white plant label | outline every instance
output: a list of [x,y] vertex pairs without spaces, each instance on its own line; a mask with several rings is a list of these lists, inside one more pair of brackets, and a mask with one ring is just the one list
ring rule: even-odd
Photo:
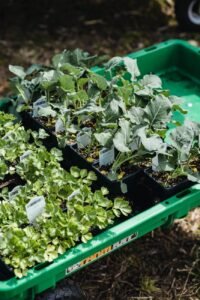
[[23,186],[19,185],[15,187],[9,192],[8,196],[10,201],[12,201],[14,198],[19,192],[22,187]]
[[5,141],[9,140],[9,137],[12,136],[13,132],[11,131],[7,133],[2,137],[2,140],[6,140]]
[[71,200],[77,195],[80,193],[80,189],[78,189],[76,190],[69,195],[67,199],[70,201]]
[[120,185],[121,191],[123,194],[127,193],[128,191],[127,184],[126,184],[121,181]]
[[109,165],[114,161],[115,157],[114,151],[114,147],[113,147],[110,149],[104,148],[100,151],[99,156],[99,163],[100,167],[103,166]]
[[58,133],[66,131],[65,130],[64,124],[62,120],[60,119],[59,118],[56,122],[55,127],[55,132]]
[[32,151],[30,150],[26,150],[28,151],[25,151],[23,155],[20,156],[20,161],[22,161],[26,158],[30,156],[32,153]]
[[39,98],[37,101],[36,100],[33,104],[33,117],[37,117],[38,115],[38,111],[40,108],[47,107],[48,105],[46,101],[46,98],[44,97]]
[[33,198],[32,198],[26,206],[26,211],[28,219],[30,223],[34,223],[35,219],[44,212],[45,204],[46,206],[45,200],[43,196],[37,196]]
[[86,129],[84,133],[80,132],[82,133],[78,133],[77,138],[77,144],[79,149],[82,149],[89,145],[91,142],[91,129],[87,130],[86,132]]

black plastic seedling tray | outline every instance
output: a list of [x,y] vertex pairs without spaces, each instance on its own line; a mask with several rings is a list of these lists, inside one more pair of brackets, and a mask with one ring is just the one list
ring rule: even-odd
[[[137,168],[133,173],[126,176],[121,180],[112,180],[108,178],[108,176],[102,174],[97,167],[97,161],[93,163],[88,162],[78,151],[76,143],[73,145],[67,145],[62,149],[64,158],[64,162],[63,166],[67,168],[67,169],[71,166],[76,165],[81,168],[85,168],[95,172],[97,176],[97,182],[95,183],[95,187],[105,186],[115,195],[126,193],[132,193],[137,187],[137,185],[141,183],[141,180],[144,180],[144,173],[141,168]],[[34,130],[44,129],[49,135],[44,141],[44,145],[49,149],[53,147],[58,147],[58,143],[57,141],[56,134],[50,129],[45,126],[37,119],[31,116],[31,113],[27,112],[22,112],[21,115],[23,125],[27,128]],[[126,185],[127,192],[122,191],[122,184]],[[143,194],[143,190],[140,189],[140,193]],[[146,192],[145,194],[147,197],[148,195]]]
[[172,196],[194,185],[194,183],[190,181],[186,178],[181,181],[175,185],[170,186],[168,187],[154,179],[152,175],[151,176],[152,172],[153,171],[150,169],[144,170],[145,176],[149,178],[148,179],[149,184],[154,192],[155,197],[157,197],[161,200],[163,200]]

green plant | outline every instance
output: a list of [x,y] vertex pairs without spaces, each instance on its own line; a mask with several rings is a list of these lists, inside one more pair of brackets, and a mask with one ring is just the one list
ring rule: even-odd
[[[36,264],[53,260],[60,254],[64,253],[67,249],[73,247],[78,241],[86,242],[92,238],[92,233],[95,228],[103,229],[112,224],[115,218],[122,214],[126,216],[131,212],[130,206],[126,200],[122,198],[118,198],[111,200],[106,197],[108,191],[106,188],[93,192],[89,186],[96,177],[93,173],[73,167],[69,173],[60,168],[53,174],[46,174],[45,185],[42,180],[38,180],[20,187],[11,197],[7,188],[3,189],[1,193],[0,212],[0,225],[1,223],[0,236],[1,241],[0,245],[1,255],[5,263],[13,267],[16,276],[19,277],[26,275],[28,268],[32,267]],[[45,207],[31,224],[26,211],[27,204],[36,197],[43,197],[45,200]]]
[[187,177],[191,181],[200,183],[200,124],[195,122],[187,121],[183,125],[172,130],[169,135],[168,147],[167,147],[165,152],[161,153],[157,153],[152,162],[153,171],[158,172],[167,172],[171,178],[177,178],[183,176]]

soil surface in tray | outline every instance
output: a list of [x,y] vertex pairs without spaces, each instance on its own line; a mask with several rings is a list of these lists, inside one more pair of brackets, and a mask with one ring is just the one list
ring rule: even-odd
[[[138,167],[134,165],[131,164],[129,165],[122,166],[118,172],[117,179],[120,180],[125,177],[131,174],[134,174],[137,170],[138,172]],[[111,170],[111,167],[109,166],[103,166],[99,167],[98,165],[98,168],[103,175],[107,176]]]
[[92,163],[99,158],[99,148],[96,146],[91,149],[83,148],[85,149],[77,149],[77,152],[82,156],[89,162]]
[[151,175],[150,176],[155,179],[155,180],[166,188],[171,188],[181,183],[187,179],[187,177],[186,176],[182,176],[174,177],[173,179],[171,172],[153,172],[149,174]]
[[1,180],[0,183],[0,189],[2,189],[2,188],[10,186],[12,183],[12,185],[16,185],[22,182],[23,181],[19,179],[21,178],[8,178],[10,179]]

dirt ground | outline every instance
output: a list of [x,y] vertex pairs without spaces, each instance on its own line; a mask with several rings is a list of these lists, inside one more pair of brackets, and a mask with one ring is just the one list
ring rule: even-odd
[[[71,1],[61,0],[57,1],[53,0],[17,1],[9,0],[0,4],[0,95],[6,95],[9,91],[9,85],[7,79],[10,75],[8,71],[8,64],[19,64],[25,66],[34,63],[49,63],[52,55],[65,49],[82,48],[92,53],[105,54],[111,57],[115,55],[122,55],[168,39],[177,38],[185,39],[196,45],[200,45],[200,33],[184,32],[177,26],[173,11],[173,0],[145,0],[141,1],[131,0],[124,1],[114,0],[77,0]],[[150,299],[160,300],[183,299],[200,300],[200,209],[196,209],[190,213],[188,217],[175,223],[172,229],[164,232],[159,229],[151,233],[80,271],[70,278],[78,283],[87,295],[87,299],[113,300]],[[37,300],[46,299],[46,293],[37,297]],[[64,286],[66,281],[62,281],[59,286]]]

